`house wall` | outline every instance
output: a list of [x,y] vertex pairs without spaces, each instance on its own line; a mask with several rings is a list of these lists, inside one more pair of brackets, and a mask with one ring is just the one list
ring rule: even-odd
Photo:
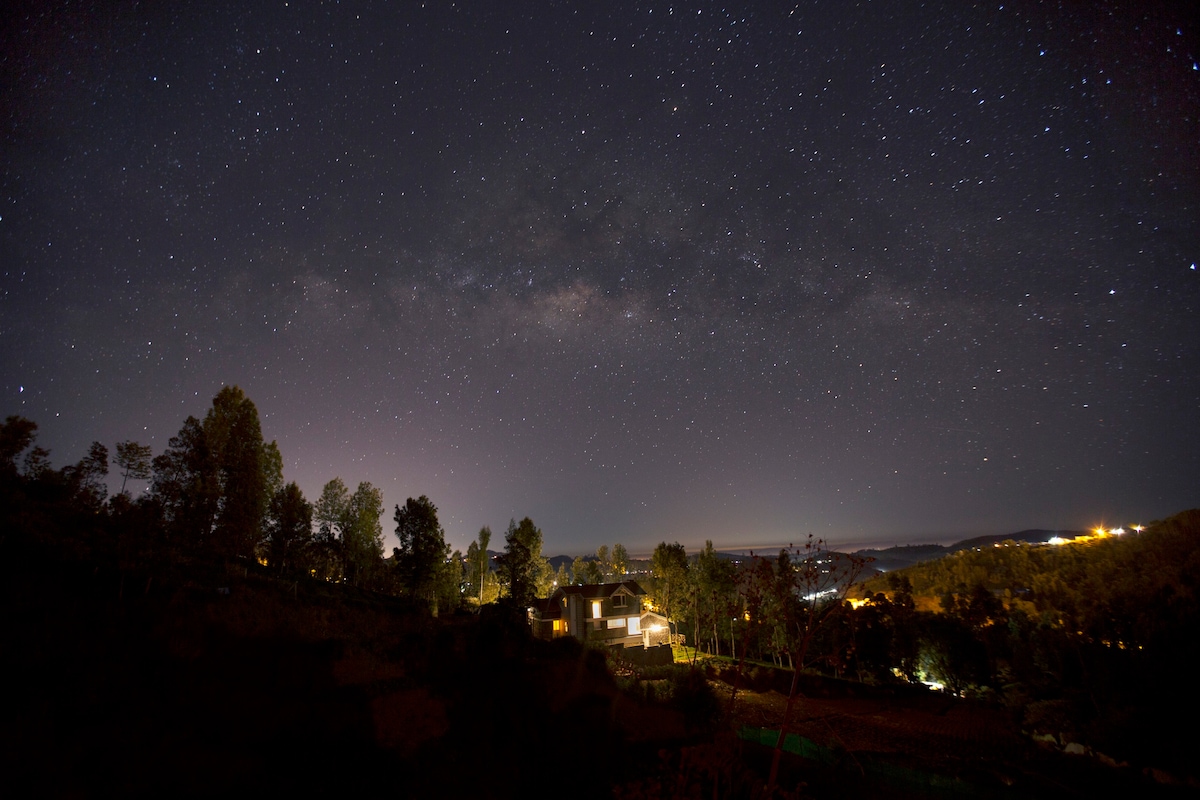
[[[640,618],[642,614],[641,597],[624,595],[625,604],[618,607],[613,597],[603,598],[589,598],[573,593],[564,595],[559,599],[561,619],[566,629],[557,635],[570,635],[582,641],[598,641],[610,645],[620,644],[631,646],[643,644],[644,638],[641,631],[630,636],[628,623],[621,628],[608,628],[609,621],[617,619]],[[550,638],[555,635],[550,620],[535,622],[535,634],[543,638]],[[596,599],[600,601],[600,618],[593,617],[593,603]]]
[[[598,640],[609,646],[620,644],[626,646],[642,645],[643,639],[640,631],[632,636],[629,632],[628,619],[632,617],[641,618],[641,601],[639,597],[632,597],[625,595],[625,606],[618,606],[612,598],[600,599],[602,616],[598,618],[592,616],[594,599],[585,599],[588,618],[588,639],[594,641]],[[610,628],[609,623],[613,620],[624,620],[627,624],[616,628]]]

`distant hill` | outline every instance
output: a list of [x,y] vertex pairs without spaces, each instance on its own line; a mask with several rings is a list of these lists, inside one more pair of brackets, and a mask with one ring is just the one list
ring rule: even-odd
[[980,536],[966,539],[950,545],[927,544],[923,545],[904,545],[881,549],[867,549],[855,551],[856,555],[867,557],[874,559],[868,568],[876,572],[887,572],[938,559],[953,553],[990,546],[1007,541],[1034,543],[1046,542],[1055,536],[1068,539],[1083,535],[1087,531],[1072,531],[1037,529],[1028,529],[1017,533]]
[[[574,561],[574,557],[566,555],[558,555],[547,558],[552,570],[557,571],[560,566],[565,566],[568,571],[571,569]],[[590,559],[585,558],[585,560],[594,560],[594,557]]]

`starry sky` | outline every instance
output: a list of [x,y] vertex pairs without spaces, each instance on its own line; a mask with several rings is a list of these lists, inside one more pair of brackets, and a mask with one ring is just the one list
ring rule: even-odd
[[838,547],[956,540],[970,535],[1148,521],[1200,504],[1200,37],[1189,3],[881,2],[642,3],[610,2],[35,2],[6,11],[0,48],[0,412],[33,418],[56,466],[79,460],[91,441],[139,440],[160,453],[188,415],[202,417],[223,383],[243,387],[309,500],[334,476],[382,488],[390,553],[393,505],[423,493],[435,502],[452,547],[528,514],[544,532],[546,554],[581,554],[618,541],[641,553],[662,541],[760,549],[818,535]]

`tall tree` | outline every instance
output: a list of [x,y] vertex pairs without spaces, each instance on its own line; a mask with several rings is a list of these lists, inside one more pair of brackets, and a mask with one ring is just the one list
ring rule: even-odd
[[651,563],[652,576],[655,581],[655,599],[662,607],[669,624],[673,617],[673,606],[678,602],[676,597],[682,597],[688,573],[688,560],[685,548],[678,542],[671,544],[661,542],[654,550]]
[[616,580],[623,580],[628,571],[629,565],[629,558],[627,550],[623,544],[617,543],[612,547],[611,561],[614,574]]
[[17,473],[16,459],[28,448],[32,445],[36,437],[37,423],[17,415],[9,415],[0,427],[0,473],[7,477],[15,477]]
[[587,584],[593,582],[589,580],[588,567],[589,561],[582,556],[576,556],[573,561],[571,570],[572,576],[572,581],[577,584]]
[[842,606],[849,588],[858,580],[867,562],[866,558],[851,554],[834,554],[824,540],[809,535],[804,547],[781,551],[778,561],[779,569],[775,577],[776,600],[787,622],[787,644],[793,664],[793,677],[768,779],[768,791],[773,794],[776,784],[781,753],[798,695],[799,676],[805,665],[810,645],[818,632]]
[[238,386],[224,386],[215,396],[203,425],[205,439],[214,462],[219,500],[213,534],[218,552],[226,558],[253,557],[262,535],[264,518],[269,498],[268,460],[256,407]]
[[87,455],[76,464],[63,469],[63,474],[73,501],[89,511],[98,512],[107,498],[108,491],[105,479],[108,473],[108,450],[101,442],[92,442]]
[[153,477],[150,489],[151,498],[163,516],[169,541],[174,542],[174,546],[197,550],[208,546],[218,502],[218,484],[212,459],[202,425],[194,416],[188,416],[178,434],[169,440],[167,449],[152,461]]
[[600,545],[597,550],[597,562],[601,576],[601,583],[610,580],[612,573],[612,566],[609,549],[607,545]]
[[505,551],[499,558],[499,567],[502,582],[507,584],[512,602],[520,608],[528,607],[535,597],[543,597],[547,595],[553,579],[548,560],[541,555],[543,535],[530,518],[525,516],[519,523],[511,519],[505,535]]
[[282,572],[305,569],[312,540],[313,506],[305,499],[301,490],[294,481],[276,491],[269,506],[265,552],[267,565]]
[[152,477],[152,451],[150,445],[142,445],[134,441],[117,442],[115,463],[121,468],[122,484],[120,492],[125,493],[128,479],[147,480]]
[[262,444],[262,469],[268,497],[272,497],[284,486],[283,469],[283,458],[275,440]]
[[480,529],[477,539],[470,544],[466,558],[468,591],[476,595],[479,606],[495,602],[499,596],[500,587],[499,579],[491,567],[491,558],[488,550],[492,535],[490,527],[484,526]]
[[470,581],[478,599],[481,605],[486,602],[484,598],[484,584],[487,575],[490,571],[490,561],[488,550],[492,534],[489,526],[483,526],[478,533],[477,539],[468,550],[468,567],[470,571]]
[[567,586],[571,584],[571,575],[565,563],[560,563],[554,575],[554,587]]
[[383,535],[381,521],[383,510],[382,492],[367,482],[360,482],[347,504],[345,521],[342,528],[342,548],[345,564],[345,576],[352,584],[359,585],[369,582],[381,562],[383,555]]
[[464,586],[465,570],[464,558],[461,551],[456,550],[440,565],[436,593],[436,608],[435,613],[440,614],[451,613],[458,608],[462,600]]
[[326,580],[341,580],[345,574],[343,551],[343,534],[347,523],[350,500],[350,493],[344,482],[338,476],[325,484],[321,494],[314,506],[314,516],[317,527],[314,537],[314,566],[318,575]]
[[437,518],[437,507],[423,494],[419,499],[408,498],[404,506],[397,505],[395,510],[396,534],[400,544],[396,554],[398,563],[394,567],[399,571],[401,584],[411,596],[426,601],[433,613],[437,614],[437,588],[441,571],[450,551],[445,541],[444,532]]
[[728,638],[722,634],[721,629],[729,630],[731,615],[734,611],[736,584],[732,561],[720,558],[709,539],[696,558],[695,566],[691,571],[692,605],[696,624],[695,629],[696,645],[698,650],[703,637],[709,637],[711,644],[711,652],[718,655],[720,640]]

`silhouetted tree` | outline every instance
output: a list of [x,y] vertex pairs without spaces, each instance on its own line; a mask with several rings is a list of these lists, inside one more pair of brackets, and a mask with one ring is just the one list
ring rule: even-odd
[[216,551],[227,559],[253,557],[263,534],[263,524],[274,476],[274,466],[279,463],[277,447],[264,445],[256,405],[236,386],[224,386],[216,395],[203,424],[204,437],[213,462],[218,500],[213,529]]
[[774,793],[783,743],[789,727],[798,693],[798,677],[806,662],[810,646],[815,636],[831,615],[841,610],[847,592],[858,579],[867,561],[859,556],[833,553],[824,540],[810,535],[804,547],[781,551],[774,586],[779,610],[786,621],[786,639],[794,670],[779,736],[776,743],[768,783],[768,793]]
[[395,567],[399,572],[401,584],[411,596],[425,601],[433,613],[437,613],[437,589],[445,561],[449,555],[449,547],[445,541],[444,532],[437,518],[437,507],[423,494],[418,499],[408,498],[404,506],[397,505],[395,510],[396,534],[400,544]]
[[437,588],[435,613],[440,614],[452,613],[458,608],[462,600],[465,574],[463,554],[456,549],[441,565]]
[[73,502],[90,512],[98,513],[107,498],[108,491],[105,479],[108,473],[108,450],[101,442],[92,442],[87,455],[76,464],[63,469],[63,476]]
[[349,491],[340,477],[335,477],[324,485],[320,496],[314,505],[314,517],[317,527],[314,537],[314,566],[318,576],[328,580],[341,580],[345,572],[343,540],[344,529],[347,523],[350,498]]
[[382,492],[367,482],[360,482],[354,493],[350,496],[346,509],[346,517],[342,530],[342,551],[345,561],[345,577],[355,585],[368,583],[379,566],[383,556],[383,535],[381,521],[383,510]]
[[267,565],[282,572],[292,570],[306,570],[313,537],[312,525],[313,507],[304,497],[302,492],[296,483],[292,482],[274,492],[269,508],[265,552]]
[[170,439],[166,451],[152,461],[153,475],[150,493],[162,515],[169,541],[176,547],[195,550],[207,546],[216,512],[219,494],[214,462],[210,454],[203,428],[199,420],[189,415],[176,436]]
[[498,557],[501,582],[508,586],[509,596],[513,604],[521,608],[529,606],[535,597],[546,596],[552,580],[552,574],[548,562],[541,554],[543,539],[542,533],[529,517],[524,517],[519,524],[511,519],[505,535],[505,552]]
[[483,526],[480,530],[476,540],[472,542],[468,549],[467,559],[468,581],[470,589],[476,596],[480,605],[490,602],[496,598],[487,599],[485,589],[485,583],[491,571],[488,550],[492,533],[489,526]]
[[17,458],[31,446],[36,439],[37,423],[17,415],[9,415],[0,427],[0,475],[12,477],[17,477]]
[[115,463],[121,468],[122,481],[121,492],[125,492],[128,479],[147,480],[152,477],[152,451],[149,445],[142,445],[134,441],[117,442]]

